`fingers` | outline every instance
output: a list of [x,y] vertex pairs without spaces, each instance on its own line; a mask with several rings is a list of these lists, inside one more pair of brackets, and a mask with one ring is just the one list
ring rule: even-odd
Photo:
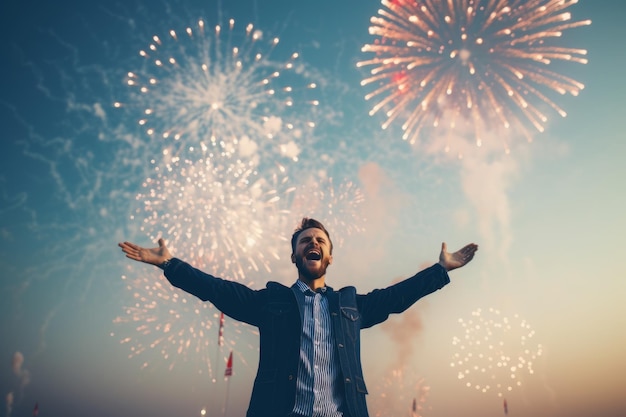
[[141,247],[137,245],[126,241],[122,243],[118,243],[118,247],[119,245],[122,249],[126,248],[129,248],[135,250],[139,250]]
[[122,251],[126,253],[130,250],[132,249],[128,244],[128,242],[124,242],[122,243],[118,243],[118,245],[122,250]]
[[139,252],[141,248],[141,247],[135,244],[126,241],[122,243],[118,243],[118,245],[126,255],[126,257],[127,257],[131,259],[138,260],[139,258]]
[[[473,255],[478,249],[478,245],[474,244],[475,243],[471,243],[466,245],[457,251],[456,253],[464,256],[467,255]],[[445,253],[446,251],[447,253],[447,244],[444,242],[442,242],[441,251]]]
[[469,244],[462,248],[459,252],[461,255],[463,262],[466,263],[472,260],[478,248],[478,245],[471,243],[473,244]]
[[478,247],[479,246],[473,243],[472,243],[463,247],[460,251],[464,253],[473,253],[477,251]]

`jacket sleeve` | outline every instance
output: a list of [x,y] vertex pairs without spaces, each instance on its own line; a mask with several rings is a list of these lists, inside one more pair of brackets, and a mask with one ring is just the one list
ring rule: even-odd
[[377,289],[365,295],[357,295],[357,303],[361,318],[361,328],[367,328],[380,323],[386,320],[390,314],[403,312],[421,298],[440,289],[451,281],[450,280],[447,272],[439,263],[419,272],[415,275],[398,283],[384,289]]
[[264,292],[251,289],[241,283],[216,277],[196,269],[189,264],[174,257],[164,271],[165,276],[172,285],[193,295],[204,301],[210,301],[215,307],[228,316],[252,325],[257,326],[258,310]]

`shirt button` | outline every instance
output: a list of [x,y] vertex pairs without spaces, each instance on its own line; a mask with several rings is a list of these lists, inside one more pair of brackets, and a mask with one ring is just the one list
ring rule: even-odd
[[288,378],[290,381],[293,380],[293,375],[289,375]]
[[340,343],[338,345],[339,348],[344,348],[344,345]]
[[345,382],[348,383],[352,382],[351,381],[350,378],[345,378]]

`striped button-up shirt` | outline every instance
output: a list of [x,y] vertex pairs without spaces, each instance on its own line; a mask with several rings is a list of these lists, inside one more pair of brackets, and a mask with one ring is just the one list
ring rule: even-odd
[[295,416],[318,417],[343,417],[342,409],[343,401],[342,386],[339,382],[339,364],[333,340],[331,317],[327,298],[324,294],[327,288],[322,288],[320,292],[314,292],[303,282],[298,280],[293,288],[303,313],[303,331],[301,337],[300,359],[298,366],[298,375],[296,389],[296,398],[293,412]]

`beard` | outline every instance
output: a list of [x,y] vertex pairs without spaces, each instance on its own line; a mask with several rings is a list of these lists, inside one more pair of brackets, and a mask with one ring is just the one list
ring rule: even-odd
[[303,257],[298,255],[295,260],[295,264],[298,270],[299,276],[309,281],[312,281],[321,277],[325,275],[327,268],[330,263],[328,259],[323,258],[319,261],[320,263],[319,267],[312,269],[308,267],[305,263],[307,261]]

